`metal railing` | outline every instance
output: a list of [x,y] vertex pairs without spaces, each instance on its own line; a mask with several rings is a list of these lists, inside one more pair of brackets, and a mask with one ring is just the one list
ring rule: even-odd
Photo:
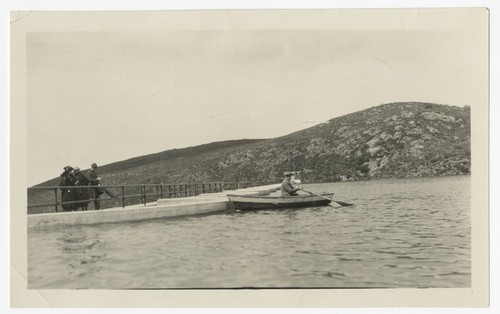
[[[120,206],[124,208],[131,205],[144,204],[145,206],[149,203],[162,198],[178,198],[196,196],[200,194],[222,192],[228,190],[232,190],[256,186],[262,183],[250,182],[208,182],[206,183],[170,184],[151,184],[129,185],[112,185],[90,186],[58,186],[36,187],[28,188],[28,214],[67,211],[62,208],[67,205],[73,205],[77,208],[83,204],[95,203],[96,201],[105,205],[100,207],[101,209]],[[77,193],[85,188],[89,193],[89,198],[67,201],[63,201],[61,191],[64,189]],[[96,197],[93,189],[107,190],[118,196],[113,198],[111,197]]]

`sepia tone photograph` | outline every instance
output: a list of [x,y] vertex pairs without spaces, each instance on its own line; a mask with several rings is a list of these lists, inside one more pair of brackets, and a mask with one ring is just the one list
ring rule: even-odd
[[[453,305],[487,303],[487,190],[474,190],[488,185],[488,51],[489,14],[485,8],[424,9],[254,10],[127,12],[12,12],[11,19],[13,82],[11,93],[19,105],[11,115],[23,122],[13,124],[11,138],[20,138],[24,151],[18,167],[26,177],[23,187],[24,207],[15,209],[25,236],[25,282],[27,291],[66,292],[118,291],[245,291],[279,293],[349,293],[352,306],[358,295],[385,292],[467,296]],[[403,304],[419,304],[415,298]]]

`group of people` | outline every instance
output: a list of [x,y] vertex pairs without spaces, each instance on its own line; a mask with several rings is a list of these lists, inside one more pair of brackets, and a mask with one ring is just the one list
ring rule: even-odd
[[[94,205],[96,210],[100,209],[99,197],[104,193],[108,194],[112,198],[119,196],[114,194],[105,188],[100,186],[101,184],[101,179],[98,175],[97,170],[97,164],[92,163],[91,168],[86,175],[79,169],[81,168],[68,166],[64,167],[64,171],[60,176],[60,182],[59,184],[61,193],[62,205],[64,211],[75,211],[79,209],[83,210],[87,210],[90,199],[93,199]],[[90,188],[82,188],[86,186]]]

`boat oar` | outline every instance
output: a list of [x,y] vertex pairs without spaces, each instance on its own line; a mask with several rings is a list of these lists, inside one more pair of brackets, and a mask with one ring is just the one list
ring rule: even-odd
[[333,203],[333,202],[339,204],[337,205],[346,206],[352,206],[353,204],[348,203],[340,201],[333,201],[333,198],[331,199],[327,197],[317,194],[307,190],[301,189],[303,191],[312,195],[313,195],[329,200]]

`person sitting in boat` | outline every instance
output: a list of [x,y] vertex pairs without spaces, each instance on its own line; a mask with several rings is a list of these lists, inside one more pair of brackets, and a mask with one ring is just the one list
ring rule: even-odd
[[298,196],[297,191],[302,190],[299,188],[293,187],[292,184],[292,177],[293,177],[295,173],[293,172],[285,172],[284,175],[285,177],[281,185],[281,190],[282,196]]

